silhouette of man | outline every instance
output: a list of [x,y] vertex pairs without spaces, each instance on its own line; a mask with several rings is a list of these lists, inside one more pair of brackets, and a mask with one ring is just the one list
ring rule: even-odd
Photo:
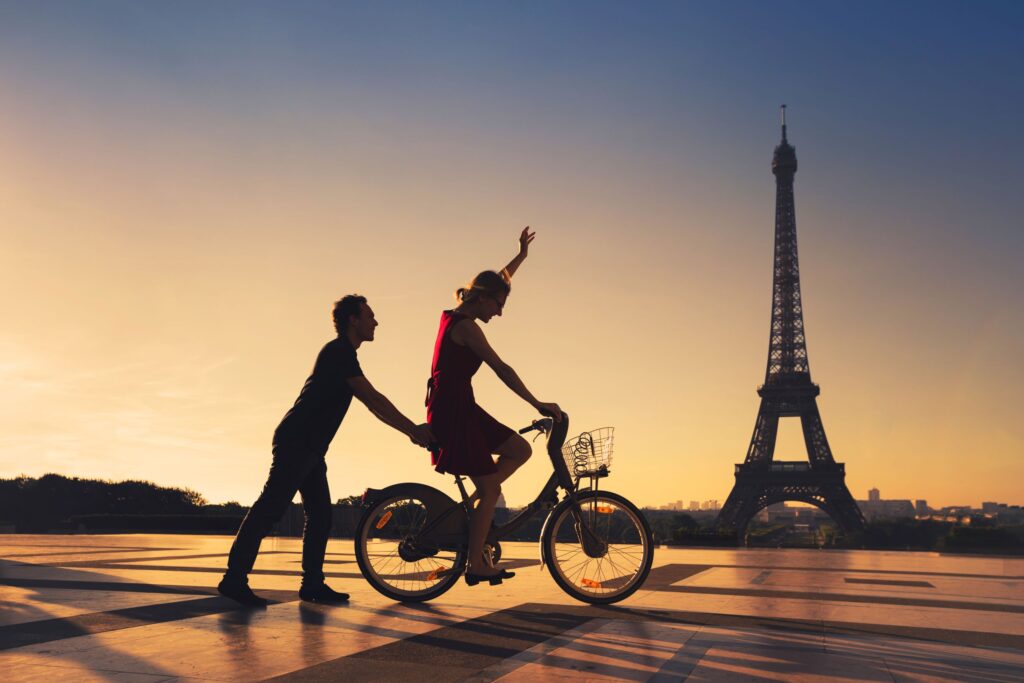
[[349,295],[334,303],[333,318],[338,337],[327,343],[319,353],[313,369],[293,406],[286,414],[274,433],[272,463],[268,479],[260,495],[242,522],[230,551],[227,570],[217,589],[222,594],[246,605],[265,606],[268,602],[251,591],[247,577],[253,566],[262,540],[286,511],[296,492],[301,492],[305,521],[303,536],[301,599],[314,602],[344,602],[349,595],[332,590],[324,581],[323,563],[332,520],[332,507],[326,472],[325,454],[355,395],[381,421],[410,437],[419,446],[428,446],[433,440],[427,425],[415,425],[365,379],[357,359],[357,350],[362,343],[372,341],[377,322],[364,296]]

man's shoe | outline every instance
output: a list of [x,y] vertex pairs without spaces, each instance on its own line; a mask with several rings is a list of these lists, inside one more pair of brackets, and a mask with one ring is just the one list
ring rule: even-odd
[[222,595],[232,599],[244,605],[255,607],[265,607],[269,604],[267,600],[256,595],[250,588],[246,582],[232,579],[226,577],[221,580],[217,587],[218,592]]
[[348,594],[335,591],[324,583],[314,586],[303,586],[300,588],[299,595],[301,599],[308,602],[334,604],[347,602],[350,599]]

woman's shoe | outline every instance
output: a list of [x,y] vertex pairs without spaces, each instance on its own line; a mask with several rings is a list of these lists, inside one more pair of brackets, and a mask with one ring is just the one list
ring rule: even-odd
[[503,580],[502,573],[495,574],[491,575],[487,574],[472,574],[467,572],[464,576],[465,582],[470,586],[474,586],[483,581],[487,582],[492,586],[501,584]]

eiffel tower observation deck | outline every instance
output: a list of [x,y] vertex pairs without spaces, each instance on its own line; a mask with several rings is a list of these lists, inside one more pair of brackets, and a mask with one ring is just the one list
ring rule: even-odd
[[[786,106],[782,105],[782,138],[773,155],[772,170],[776,178],[776,209],[771,321],[767,364],[764,383],[758,389],[761,402],[749,448],[744,463],[735,466],[736,483],[718,517],[719,526],[742,534],[755,514],[765,506],[784,501],[797,501],[815,505],[827,513],[847,532],[863,528],[864,518],[846,486],[844,465],[835,461],[828,443],[816,402],[820,389],[811,379],[804,325],[799,271],[793,182],[798,167],[795,149],[787,139]],[[808,461],[775,461],[774,456],[779,420],[783,417],[800,417]]]

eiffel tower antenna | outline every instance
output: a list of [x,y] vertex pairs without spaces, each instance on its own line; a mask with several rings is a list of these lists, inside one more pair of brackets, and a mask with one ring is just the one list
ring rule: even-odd
[[[821,389],[811,381],[804,326],[799,272],[793,184],[797,166],[795,149],[787,140],[786,105],[781,105],[782,139],[773,154],[772,171],[776,178],[776,210],[772,309],[765,383],[757,389],[761,400],[752,437],[744,463],[735,466],[736,483],[718,517],[718,526],[743,534],[749,522],[758,511],[771,504],[786,501],[799,501],[817,506],[831,516],[846,532],[861,529],[864,524],[863,515],[846,486],[844,464],[835,461],[828,443],[816,402]],[[800,417],[808,461],[774,461],[778,425],[780,417]]]

